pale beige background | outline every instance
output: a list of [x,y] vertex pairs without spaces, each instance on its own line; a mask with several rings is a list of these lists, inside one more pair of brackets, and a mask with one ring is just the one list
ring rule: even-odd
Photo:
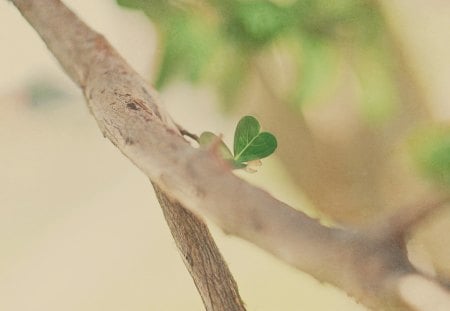
[[[3,0],[0,4],[0,194],[0,310],[16,311],[91,310],[202,310],[201,302],[174,246],[148,180],[103,137],[86,108],[80,93],[64,75],[42,42],[10,3]],[[236,278],[249,310],[365,310],[339,291],[287,266],[244,241],[225,236],[213,226],[213,232]],[[135,68],[146,77],[150,76],[154,58],[156,34],[143,15],[119,9],[112,0],[65,1],[90,25],[104,34]],[[431,67],[433,60],[418,42],[430,47],[436,44],[444,51],[449,51],[449,42],[441,48],[442,28],[436,18],[429,22],[430,10],[417,9],[421,4],[434,2],[442,6],[438,11],[448,13],[440,18],[450,24],[450,6],[444,1],[405,1],[388,2],[390,12],[405,25],[421,22],[424,26],[411,30],[406,26],[400,26],[399,31],[405,34],[405,44],[415,44],[416,57],[426,62],[417,64],[417,69],[426,72],[428,93],[444,106],[448,105],[447,85],[450,74],[449,62],[437,72]],[[229,138],[233,122],[224,119],[214,106],[215,96],[206,90],[194,90],[185,85],[175,84],[161,95],[177,121],[196,132],[206,129],[224,133]],[[275,158],[267,161],[259,173],[248,177],[282,199],[300,207],[304,203],[299,195],[289,188],[286,175]],[[63,88],[69,95],[64,102],[30,109],[23,97],[24,85],[35,79],[49,80]],[[435,36],[429,37],[426,32],[432,31],[437,28]],[[416,39],[421,35],[430,39],[426,42]]]

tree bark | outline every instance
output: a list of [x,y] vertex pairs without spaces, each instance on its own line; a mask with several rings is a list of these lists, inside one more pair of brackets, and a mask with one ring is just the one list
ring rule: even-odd
[[[206,311],[245,311],[244,304],[239,294],[237,285],[210,233],[206,225],[178,202],[171,200],[167,194],[156,185],[152,183],[161,206],[168,225],[184,263],[194,282],[202,299]],[[44,18],[44,14],[50,14],[48,22],[69,22],[70,31],[73,36],[78,30],[85,30],[78,39],[82,41],[97,40],[101,37],[92,31],[59,1],[17,1],[13,3],[21,10],[25,17],[27,13],[37,19]],[[76,44],[82,43],[76,40],[66,40],[59,38],[69,45],[66,50],[67,56],[70,60],[61,62],[70,76],[82,89],[86,90],[86,77],[89,73],[87,66],[91,65],[91,60],[76,57],[73,53],[77,52]],[[62,34],[48,28],[49,32],[41,33],[44,39],[53,40]],[[160,118],[166,127],[177,133],[177,128],[168,117]],[[132,101],[126,105],[129,109],[138,110],[141,103]],[[160,114],[157,107],[153,106],[156,114]],[[49,27],[60,27],[55,24],[47,25]],[[47,21],[41,20],[44,25]],[[104,45],[109,45],[105,40]],[[131,140],[126,143],[132,144]],[[43,7],[37,9],[38,5]],[[143,87],[142,91],[147,92]],[[54,13],[49,13],[54,9]]]
[[173,237],[180,252],[185,265],[191,275],[204,303],[206,310],[246,310],[237,290],[237,285],[230,272],[206,225],[191,212],[185,209],[182,205],[177,202],[171,201],[165,193],[155,184],[153,184],[156,194]]
[[[212,150],[208,151],[193,148],[180,135],[178,129],[161,107],[156,93],[122,58],[103,37],[88,27],[58,0],[12,0],[22,14],[37,31],[68,74],[83,91],[89,108],[104,135],[153,182],[166,217],[189,270],[194,273],[194,279],[208,310],[244,310],[233,280],[205,227],[197,218],[182,208],[187,208],[198,217],[208,217],[226,232],[248,240],[290,264],[322,281],[330,283],[342,289],[366,305],[378,309],[435,311],[430,307],[436,297],[450,311],[450,294],[436,278],[425,277],[409,263],[404,239],[410,228],[403,228],[402,232],[396,231],[396,223],[373,230],[358,230],[347,228],[330,228],[272,197],[268,193],[249,184],[235,176],[227,165]],[[420,302],[414,291],[419,283],[430,289]]]

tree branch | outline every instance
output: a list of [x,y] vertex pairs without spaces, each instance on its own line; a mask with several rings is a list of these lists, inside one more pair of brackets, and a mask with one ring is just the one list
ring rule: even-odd
[[448,194],[439,196],[439,198],[433,198],[431,197],[427,200],[423,200],[421,203],[400,208],[389,214],[381,216],[378,220],[374,222],[371,230],[375,232],[385,232],[385,235],[398,236],[404,238],[411,234],[417,226],[424,222],[444,208],[447,208],[450,201]]
[[[405,303],[405,295],[399,295],[398,285],[403,276],[418,272],[409,263],[402,241],[381,234],[326,227],[317,221],[277,200],[264,191],[249,184],[233,175],[227,165],[212,153],[191,147],[181,136],[176,126],[160,105],[155,92],[118,54],[103,37],[89,28],[58,0],[12,0],[23,15],[41,36],[67,73],[82,89],[90,109],[104,135],[126,156],[152,180],[163,208],[174,205],[178,208],[165,210],[165,215],[176,223],[183,218],[181,205],[199,216],[207,216],[226,232],[249,241],[320,280],[336,285],[368,306],[377,308],[413,310]],[[216,270],[199,277],[225,275]],[[194,225],[187,221],[186,226],[194,231],[198,230],[198,224]],[[212,259],[211,255],[200,252],[198,257]],[[190,268],[187,253],[182,249],[182,253]],[[178,242],[183,241],[176,237],[181,233],[172,231]],[[214,300],[204,296],[204,302]],[[217,284],[221,282],[214,282],[200,285]],[[234,286],[232,279],[227,284]],[[191,240],[183,246],[189,247]]]
[[[237,285],[218,249],[206,225],[180,204],[170,199],[166,193],[153,183],[154,188],[168,225],[185,264],[199,292],[206,310],[211,311],[245,311],[244,304],[239,295]],[[43,31],[40,34],[49,46],[59,46],[58,41],[64,41],[63,45],[57,48],[60,62],[72,79],[85,91],[88,85],[89,66],[96,63],[95,56],[102,57],[100,52],[97,56],[94,49],[87,59],[82,55],[76,55],[81,51],[77,49],[77,45],[88,44],[98,44],[97,48],[105,47],[115,53],[106,41],[102,37],[91,30],[59,1],[15,1],[14,3],[21,11],[23,15],[37,21]],[[149,107],[144,103],[131,97],[133,92],[125,94],[119,92],[115,89],[112,93],[120,97],[119,102],[125,98],[129,99],[126,104],[127,109],[136,111],[143,109],[151,114],[155,113],[167,129],[177,133],[178,129],[168,117],[163,117],[157,106],[151,103]],[[65,34],[56,30],[68,21],[70,34]],[[150,91],[142,85],[140,90],[150,98]],[[132,135],[124,139],[126,144],[134,144]],[[139,82],[136,86],[145,84],[137,75]],[[110,124],[116,131],[122,131],[112,123]],[[101,68],[106,70],[103,74],[108,75],[108,68]],[[125,91],[129,85],[122,85]],[[123,60],[119,58],[120,62],[127,66]],[[72,36],[68,41],[66,35]],[[54,12],[47,15],[47,11]],[[92,79],[98,79],[95,75]],[[106,118],[102,121],[108,122]],[[112,68],[113,72],[117,68]]]
[[194,215],[177,202],[171,201],[168,197],[156,184],[152,183],[161,206],[168,225],[186,266],[191,275],[204,303],[206,310],[245,310],[244,305],[239,295],[236,284],[211,235],[206,225]]

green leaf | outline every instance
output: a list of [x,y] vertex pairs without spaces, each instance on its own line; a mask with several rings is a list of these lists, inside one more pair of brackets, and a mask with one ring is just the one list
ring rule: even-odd
[[230,8],[228,17],[225,21],[225,28],[230,37],[246,47],[259,48],[274,41],[276,37],[295,21],[295,17],[289,8],[280,6],[270,1],[262,0],[255,0],[251,1],[236,1]]
[[141,10],[153,21],[157,23],[162,23],[166,21],[168,17],[172,16],[178,12],[177,8],[169,3],[169,1],[163,0],[116,0],[117,4],[120,6],[132,9],[136,9]]
[[218,136],[211,132],[203,132],[200,136],[198,141],[201,147],[209,148],[213,148],[216,146],[219,153],[222,158],[226,160],[233,160],[233,156],[230,150],[229,149],[219,136]]
[[191,82],[199,82],[204,75],[206,68],[210,65],[211,59],[216,52],[218,40],[217,35],[213,30],[214,26],[190,14],[179,14],[170,16],[170,23],[166,24],[160,28],[163,40],[162,59],[158,76],[155,83],[158,89],[162,88],[172,79],[178,75]]
[[261,159],[266,157],[273,153],[277,146],[276,138],[270,132],[260,132],[260,125],[256,118],[249,116],[244,116],[239,122],[236,128],[234,140],[234,160],[239,163]]
[[[241,50],[229,45],[222,44],[218,51],[219,51],[212,62],[215,66],[209,66],[206,78],[205,81],[214,81],[222,105],[225,111],[229,111],[233,109],[241,97],[240,97],[245,89],[250,77],[250,69],[251,57],[249,53],[242,53]],[[220,61],[215,60],[220,58]]]
[[450,185],[450,128],[442,126],[433,127],[420,130],[417,134],[413,136],[410,142],[411,153],[416,164],[421,172],[435,181],[448,185]]
[[323,101],[323,99],[328,97],[333,91],[335,77],[339,72],[339,59],[335,48],[329,42],[318,37],[309,35],[302,32],[298,34],[300,42],[292,41],[291,45],[293,50],[292,52],[297,55],[298,60],[301,60],[297,63],[299,74],[293,89],[292,98],[299,106],[302,106]]

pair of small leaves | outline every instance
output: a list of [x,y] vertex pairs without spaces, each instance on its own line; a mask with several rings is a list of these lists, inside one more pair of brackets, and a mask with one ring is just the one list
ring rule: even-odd
[[260,125],[256,118],[249,116],[244,116],[239,122],[235,130],[234,139],[233,154],[220,137],[210,132],[203,132],[199,139],[200,146],[211,148],[212,147],[216,149],[221,157],[231,163],[233,167],[237,169],[242,168],[246,168],[252,162],[254,163],[272,154],[277,147],[277,141],[274,135],[268,132],[260,132]]

